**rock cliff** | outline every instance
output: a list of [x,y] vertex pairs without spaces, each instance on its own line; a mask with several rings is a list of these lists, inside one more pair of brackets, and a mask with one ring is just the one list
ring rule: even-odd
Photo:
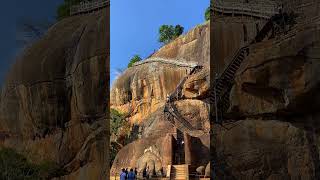
[[[119,172],[120,168],[127,167],[137,167],[139,171],[148,166],[157,173],[166,173],[168,165],[176,164],[174,157],[178,151],[177,143],[179,140],[179,136],[183,137],[186,143],[184,149],[185,161],[195,166],[206,166],[209,161],[209,133],[210,129],[209,116],[209,105],[200,99],[208,93],[209,72],[210,25],[208,22],[194,28],[184,35],[181,36],[161,48],[148,59],[136,64],[132,67],[127,69],[114,83],[111,90],[111,107],[127,115],[129,122],[139,127],[139,138],[126,145],[120,150],[115,159],[111,169],[111,175]],[[164,113],[164,108],[168,95],[172,93],[183,78],[187,76],[196,64],[204,66],[203,70],[191,76],[183,86],[183,99],[174,103],[182,116],[196,131],[190,132],[184,132],[183,128],[184,124],[174,124],[168,120]],[[201,158],[198,152],[202,153]]]
[[[151,63],[145,63],[126,70],[114,83],[111,90],[111,107],[127,113],[133,111],[134,115],[130,117],[133,123],[138,122],[147,116],[158,108],[162,106],[166,99],[167,95],[171,93],[176,87],[180,80],[187,75],[191,68],[191,67],[178,65],[173,61],[182,62],[189,62],[199,64],[205,66],[208,73],[210,52],[209,53],[210,41],[210,27],[208,23],[197,26],[185,35],[181,36],[170,43],[161,48],[150,57],[153,58],[158,58],[171,61],[173,63],[165,63],[162,61],[154,61]],[[208,76],[201,78],[208,81]]]
[[105,8],[99,11],[89,14],[69,17],[57,23],[49,29],[45,36],[25,50],[11,69],[8,75],[1,95],[0,114],[0,132],[6,135],[1,142],[0,146],[12,148],[26,156],[29,160],[36,164],[45,161],[51,161],[56,163],[66,171],[62,179],[84,179],[106,179],[108,166],[107,160],[108,140],[107,136],[108,130],[106,118],[108,79],[109,68],[107,62],[109,58],[109,22],[109,8]]
[[[235,82],[229,97],[231,103],[227,113],[232,115],[224,120],[223,127],[219,125],[212,125],[213,136],[211,136],[213,163],[215,163],[216,175],[221,179],[266,179],[270,180],[283,179],[319,179],[319,128],[318,115],[319,99],[319,59],[320,55],[319,42],[319,11],[315,10],[319,6],[319,2],[305,0],[297,2],[283,1],[286,10],[292,10],[298,13],[297,24],[285,33],[281,33],[272,38],[263,40],[250,46],[250,54],[241,65],[236,74]],[[246,26],[250,38],[250,32],[255,32],[255,25],[261,23],[261,20],[255,20],[249,17],[238,17],[224,16],[213,22],[213,29],[212,33],[214,41],[213,52],[218,52],[212,56],[222,70],[226,63],[227,52],[231,52],[245,44],[243,26]],[[227,32],[220,31],[227,26],[237,26],[239,30],[233,29]],[[235,38],[238,45],[234,46]],[[229,33],[230,38],[226,37]]]

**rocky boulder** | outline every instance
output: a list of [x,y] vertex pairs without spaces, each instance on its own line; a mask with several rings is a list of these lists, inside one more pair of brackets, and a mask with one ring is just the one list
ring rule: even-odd
[[[117,155],[112,166],[111,174],[120,173],[120,169],[124,167],[137,167],[140,172],[146,167],[154,169],[156,174],[166,174],[168,165],[176,164],[174,157],[178,147],[178,133],[185,138],[185,160],[197,166],[206,165],[208,161],[210,141],[209,136],[210,125],[209,120],[209,107],[207,103],[201,100],[208,91],[209,54],[209,22],[190,30],[187,34],[180,37],[166,45],[156,52],[148,59],[141,62],[137,63],[132,67],[127,69],[113,84],[111,92],[111,107],[129,115],[128,118],[132,124],[138,124],[142,136],[122,148]],[[206,66],[202,70],[194,75],[189,77],[183,88],[183,100],[175,101],[175,106],[181,115],[193,130],[185,132],[185,125],[175,121],[171,121],[165,116],[164,107],[168,95],[172,93],[183,78],[187,76],[193,68],[195,64]],[[152,151],[148,151],[151,147]]]
[[[319,77],[317,76],[319,67],[319,18],[307,19],[300,17],[298,23],[289,32],[278,35],[274,38],[266,38],[261,42],[249,46],[250,52],[249,56],[244,60],[236,74],[234,85],[229,95],[230,106],[226,114],[232,116],[225,118],[222,126],[218,125],[211,126],[213,131],[211,138],[213,161],[215,165],[215,175],[220,179],[319,179],[319,148],[318,144],[319,134],[319,116],[318,112],[319,100]],[[216,44],[213,51],[218,53],[215,58],[220,57],[218,65],[225,65],[228,59],[226,54],[232,54],[233,49],[237,49],[242,46],[244,35],[242,31],[237,32],[233,30],[226,32],[221,31],[228,26],[233,26],[241,17],[229,17],[225,16],[212,26],[219,32],[214,32],[214,37]],[[248,19],[244,25],[248,28],[248,36],[254,36],[252,27],[257,23]],[[306,1],[293,3],[291,9],[296,10],[293,5],[302,3],[308,6],[313,3]],[[309,11],[303,14],[310,16]],[[234,46],[236,40],[238,47]],[[229,32],[230,38],[226,37]],[[220,32],[223,36],[219,37]],[[315,13],[312,7],[311,11]]]
[[210,56],[210,23],[209,21],[197,26],[188,32],[184,35],[179,37],[170,43],[164,46],[152,55],[152,57],[157,57],[175,59],[184,59],[191,62],[198,62],[203,65],[209,68]]
[[203,166],[199,166],[201,167],[196,168],[196,172],[200,175],[204,175],[205,169],[205,167]]
[[25,50],[11,69],[8,75],[1,95],[0,114],[0,129],[11,135],[0,144],[0,146],[10,147],[22,153],[35,164],[45,161],[52,161],[57,163],[68,172],[61,179],[86,179],[90,178],[99,179],[106,179],[105,173],[108,168],[107,157],[108,144],[107,135],[106,118],[108,79],[108,69],[109,47],[107,43],[109,39],[109,8],[87,15],[75,16],[67,18],[57,23],[49,29],[45,36]]

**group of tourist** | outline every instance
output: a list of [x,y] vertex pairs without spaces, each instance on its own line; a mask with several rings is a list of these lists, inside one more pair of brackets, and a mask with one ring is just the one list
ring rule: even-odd
[[126,169],[123,168],[121,173],[120,174],[120,180],[136,180],[137,178],[137,171],[136,167],[134,171],[133,171],[132,167],[129,172],[127,167]]
[[[138,175],[137,169],[136,167],[134,171],[131,167],[130,171],[128,171],[128,168],[123,168],[121,173],[120,174],[120,180],[136,180]],[[151,172],[151,169],[150,171],[149,166],[147,166],[147,167],[143,169],[142,175],[143,179],[148,179],[146,180],[150,179],[150,177],[155,175],[155,172]]]

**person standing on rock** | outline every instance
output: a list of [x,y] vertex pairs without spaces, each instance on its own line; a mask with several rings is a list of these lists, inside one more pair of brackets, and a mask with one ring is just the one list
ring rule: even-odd
[[136,178],[136,176],[132,168],[131,168],[129,173],[128,174],[128,180],[135,180]]
[[127,178],[125,171],[125,169],[123,168],[121,173],[120,174],[120,180],[126,180],[126,176]]

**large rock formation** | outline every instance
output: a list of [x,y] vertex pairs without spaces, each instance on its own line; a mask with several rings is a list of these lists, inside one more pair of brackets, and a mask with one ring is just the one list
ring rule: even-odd
[[[112,174],[118,173],[121,168],[126,167],[137,167],[139,171],[148,166],[152,169],[155,169],[156,174],[165,174],[169,165],[177,163],[173,157],[177,150],[177,137],[180,132],[185,141],[184,151],[186,164],[190,164],[196,167],[201,166],[206,166],[209,161],[209,146],[210,142],[209,137],[210,126],[209,119],[209,105],[201,100],[206,94],[208,90],[209,74],[209,49],[210,45],[209,40],[209,22],[196,27],[186,34],[166,45],[152,55],[149,59],[135,65],[127,70],[114,82],[111,92],[111,107],[127,114],[129,121],[133,124],[137,124],[140,128],[140,138],[125,146],[120,150],[115,159],[111,169]],[[164,114],[164,106],[168,95],[174,91],[181,80],[190,73],[194,64],[203,65],[204,69],[197,73],[192,75],[183,86],[183,96],[184,100],[177,101],[175,104],[182,117],[187,120],[195,131],[184,132],[182,123],[173,125]]]
[[[175,64],[175,62],[169,63],[164,63],[161,61],[142,64],[128,69],[116,80],[112,86],[111,95],[111,107],[119,110],[123,112],[134,112],[134,115],[129,118],[133,121],[131,122],[139,123],[144,118],[162,106],[168,94],[172,92],[183,77],[185,77],[191,68],[186,66],[180,66]],[[206,67],[209,68],[209,54],[210,40],[209,31],[210,27],[208,22],[193,29],[185,35],[178,38],[169,44],[164,46],[158,51],[153,54],[151,58],[160,58],[181,62],[179,61],[197,63]],[[202,77],[198,76],[203,80],[207,82],[209,81],[208,76]],[[190,96],[187,91],[185,96]],[[205,89],[205,86],[200,88]],[[195,91],[190,93],[195,94]]]
[[106,115],[108,80],[108,69],[109,47],[108,43],[109,39],[109,8],[88,15],[75,16],[67,18],[57,23],[49,29],[45,36],[24,51],[15,64],[8,75],[1,95],[0,114],[0,129],[2,133],[7,135],[1,143],[0,146],[10,147],[25,155],[29,160],[35,163],[40,163],[44,161],[56,162],[68,172],[60,179],[106,179],[108,145]]
[[[213,136],[211,137],[213,161],[218,179],[266,179],[270,180],[279,179],[319,179],[319,121],[318,116],[320,80],[318,75],[320,53],[319,44],[319,10],[315,10],[319,7],[320,2],[306,1],[283,1],[285,10],[292,10],[298,14],[297,23],[288,33],[277,34],[275,38],[268,39],[250,46],[250,54],[242,64],[236,75],[235,82],[229,98],[231,103],[227,114],[232,114],[231,119],[225,119],[224,126],[213,125]],[[228,63],[227,53],[232,52],[243,44],[244,34],[242,26],[246,26],[249,33],[253,31],[255,23],[262,22],[251,17],[236,17],[227,16],[218,18],[213,24],[214,48],[213,52],[218,52],[213,56],[218,60],[217,67]],[[238,30],[233,29],[228,32],[218,31],[227,26],[239,26]],[[239,44],[234,47],[235,41]],[[230,39],[226,35],[230,33]]]

